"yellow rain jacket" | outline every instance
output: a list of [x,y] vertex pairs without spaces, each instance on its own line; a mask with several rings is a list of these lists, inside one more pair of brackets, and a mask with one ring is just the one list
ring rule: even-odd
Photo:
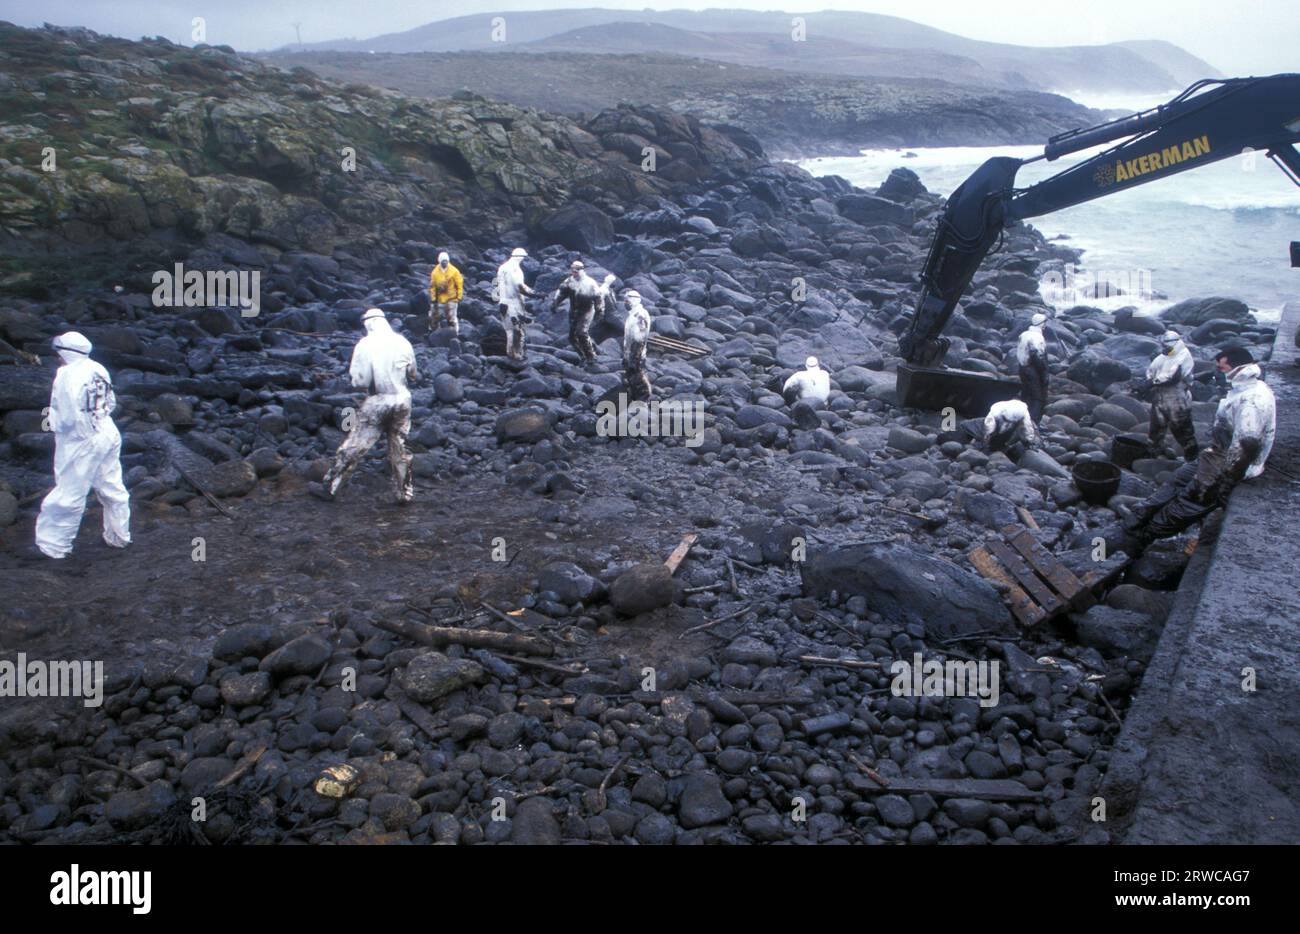
[[463,295],[463,276],[456,266],[449,263],[445,270],[436,263],[430,275],[430,297],[434,302],[441,303],[460,301]]

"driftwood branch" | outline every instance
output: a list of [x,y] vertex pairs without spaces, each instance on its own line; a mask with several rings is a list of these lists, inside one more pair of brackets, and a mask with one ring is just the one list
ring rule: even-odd
[[428,625],[400,619],[381,618],[374,621],[376,626],[423,644],[435,647],[454,644],[477,648],[497,649],[527,654],[545,656],[553,656],[553,647],[548,643],[534,637],[477,629],[463,629]]

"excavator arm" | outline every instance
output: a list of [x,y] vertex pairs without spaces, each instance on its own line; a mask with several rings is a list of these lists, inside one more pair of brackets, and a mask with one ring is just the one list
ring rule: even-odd
[[[921,289],[915,311],[900,341],[900,353],[909,364],[922,367],[940,366],[949,344],[940,335],[977,270],[1003,230],[1024,219],[1043,215],[1244,153],[1263,151],[1299,186],[1300,156],[1293,144],[1300,142],[1300,74],[1281,74],[1268,77],[1198,81],[1168,103],[1137,114],[1051,137],[1042,155],[1026,160],[1004,157],[990,158],[953,192],[939,221],[921,277]],[[1043,159],[1050,161],[1121,138],[1120,143],[1025,189],[1014,188],[1015,176],[1022,165]],[[1300,243],[1291,243],[1291,265],[1300,265]]]

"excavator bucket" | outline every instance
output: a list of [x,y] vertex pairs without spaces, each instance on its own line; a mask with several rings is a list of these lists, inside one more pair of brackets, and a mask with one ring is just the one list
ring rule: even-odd
[[1019,380],[986,373],[957,369],[923,367],[901,362],[897,370],[896,388],[900,404],[905,407],[935,410],[951,407],[964,416],[984,416],[995,402],[1017,397],[1020,389]]

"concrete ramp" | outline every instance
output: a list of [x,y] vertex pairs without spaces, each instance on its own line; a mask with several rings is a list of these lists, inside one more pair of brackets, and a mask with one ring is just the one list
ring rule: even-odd
[[[1119,738],[1103,786],[1113,840],[1126,843],[1195,844],[1294,844],[1300,842],[1300,369],[1294,335],[1300,320],[1300,301],[1286,306],[1266,373],[1277,400],[1277,438],[1264,475],[1236,488],[1220,522],[1208,522],[1197,552],[1187,570],[1157,650]],[[1253,669],[1256,690],[1242,688]]]

